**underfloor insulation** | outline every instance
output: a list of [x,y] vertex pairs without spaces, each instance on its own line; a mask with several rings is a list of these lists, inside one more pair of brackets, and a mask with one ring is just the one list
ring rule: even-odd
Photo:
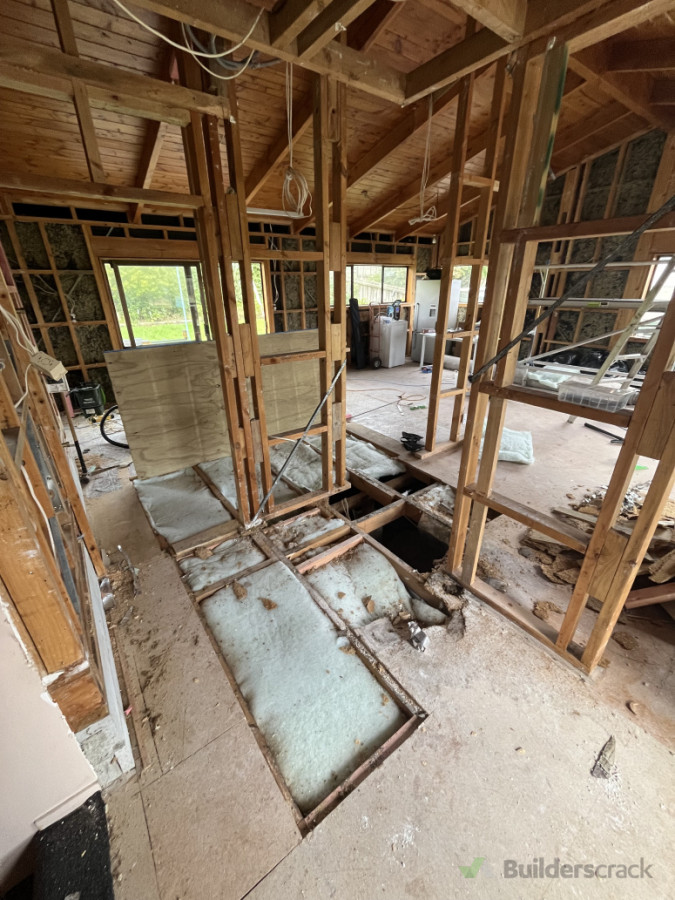
[[281,562],[274,563],[217,592],[201,604],[206,620],[295,801],[303,814],[309,813],[405,724],[408,717],[371,673],[345,636],[341,636],[326,615],[321,611],[301,581]]
[[[308,823],[318,821],[354,780],[359,781],[373,764],[412,731],[423,712],[372,654],[365,628],[378,619],[391,620],[407,640],[409,619],[424,625],[447,623],[447,615],[413,596],[391,561],[365,538],[350,533],[348,520],[326,507],[316,508],[266,526],[258,533],[227,534],[236,525],[229,511],[236,507],[236,483],[231,459],[222,457],[172,474],[134,481],[139,498],[156,533],[175,544],[225,524],[221,543],[204,545],[177,560],[183,578],[222,657],[245,711],[257,726],[263,752],[298,809],[296,813]],[[321,487],[321,460],[318,441],[301,444],[278,489],[277,501]],[[405,466],[365,442],[349,438],[347,444],[348,463],[367,479],[386,479],[405,473]],[[292,444],[271,447],[272,468],[278,474]],[[410,524],[422,542],[436,540]],[[445,490],[433,502],[453,502]],[[338,542],[346,538],[351,544],[343,549]],[[327,559],[308,560],[325,552]]]

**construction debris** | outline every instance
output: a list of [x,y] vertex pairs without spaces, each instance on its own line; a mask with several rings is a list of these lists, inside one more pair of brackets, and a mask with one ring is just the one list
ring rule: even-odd
[[591,771],[592,776],[599,778],[610,778],[614,770],[614,764],[616,744],[613,734],[603,747]]
[[638,639],[633,635],[627,632],[614,632],[612,635],[612,639],[625,649],[630,650],[636,649],[639,645]]
[[550,601],[538,601],[534,603],[533,612],[535,616],[544,621],[548,620],[550,613],[562,615],[564,611],[554,603]]
[[411,621],[407,623],[410,634],[410,643],[415,649],[421,652],[425,652],[429,644],[429,637],[420,627],[416,622]]

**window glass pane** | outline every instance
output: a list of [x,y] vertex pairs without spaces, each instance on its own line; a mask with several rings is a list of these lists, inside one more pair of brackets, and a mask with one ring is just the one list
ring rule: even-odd
[[383,290],[382,302],[388,304],[396,301],[405,302],[406,296],[407,274],[407,268],[399,266],[384,267]]
[[[205,317],[196,265],[173,264],[169,265],[119,264],[118,268],[128,315],[136,346],[207,339]],[[107,264],[106,271],[125,346],[131,346],[131,338],[120,294],[112,265]]]
[[[262,263],[258,262],[252,262],[251,266],[255,308],[256,312],[256,321],[257,331],[259,334],[268,332],[265,309],[263,282]],[[238,322],[241,323],[245,322],[243,299],[239,269],[239,262],[232,262],[238,317]]]
[[385,304],[392,304],[396,301],[405,302],[407,278],[407,268],[403,266],[355,265],[351,267],[353,274],[353,294],[349,276],[348,280],[348,297],[355,296],[358,300],[360,305],[368,305],[372,303]]

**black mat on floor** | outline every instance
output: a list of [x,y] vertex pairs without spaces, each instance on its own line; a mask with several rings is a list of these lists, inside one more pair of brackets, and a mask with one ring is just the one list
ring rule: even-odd
[[33,900],[65,900],[70,897],[74,900],[114,900],[110,861],[110,848],[105,808],[101,793],[97,792],[75,811],[42,831],[35,837],[36,865],[33,887]]

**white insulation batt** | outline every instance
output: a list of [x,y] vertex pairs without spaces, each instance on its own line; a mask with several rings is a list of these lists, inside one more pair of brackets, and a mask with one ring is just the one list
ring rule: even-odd
[[[348,469],[375,480],[394,476],[405,473],[406,467],[397,460],[390,457],[369,443],[348,436],[346,443],[346,464]],[[295,453],[290,465],[284,473],[294,485],[309,491],[318,491],[322,488],[321,467],[321,438],[316,436],[305,439]],[[292,449],[293,445],[290,443],[273,446],[269,451],[273,470],[276,474],[283,465]]]
[[280,522],[272,526],[266,533],[275,545],[285,551],[291,551],[314,539],[340,527],[345,523],[341,519],[325,517],[320,514],[305,514],[290,522]]
[[[225,457],[207,462],[200,463],[198,467],[207,475],[218,489],[234,508],[238,510],[238,503],[233,464],[231,457]],[[273,496],[275,503],[281,503],[299,496],[295,491],[281,480],[275,488]],[[261,478],[258,478],[261,501],[263,495]]]
[[203,602],[203,613],[300,810],[308,813],[406,722],[406,717],[357,656],[350,652],[345,638],[340,638],[328,618],[323,614],[301,582],[281,563],[274,563],[237,583],[237,593],[230,585]]
[[134,483],[140,500],[156,531],[168,541],[173,543],[192,536],[212,527],[229,521],[233,518],[192,469],[188,468],[174,473],[141,480],[137,479]]
[[[288,480],[299,488],[308,491],[320,491],[322,486],[321,457],[312,447],[303,442],[296,450],[290,464],[283,474]],[[270,446],[270,459],[273,472],[278,474],[295,444],[289,442]]]
[[222,543],[215,548],[211,556],[205,559],[201,559],[195,556],[186,558],[179,562],[180,568],[185,575],[188,586],[195,592],[200,591],[212,584],[221,581],[264,561],[266,555],[248,538],[235,538]]
[[444,614],[420,600],[411,597],[396,571],[386,557],[367,544],[361,543],[356,549],[305,575],[307,579],[333,609],[352,627],[362,627],[381,617],[393,618],[400,613],[407,613],[414,616],[421,624],[442,624],[446,618]]

